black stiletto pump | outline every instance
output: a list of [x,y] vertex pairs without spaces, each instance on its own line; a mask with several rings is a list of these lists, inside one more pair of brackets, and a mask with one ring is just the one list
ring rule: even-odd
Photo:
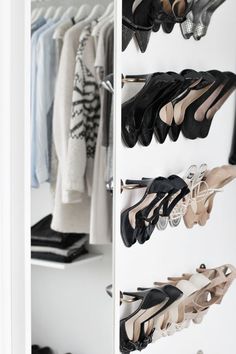
[[[201,121],[197,121],[195,118],[195,113],[200,106],[206,102],[206,101],[222,83],[224,83],[226,79],[226,76],[222,73],[221,72],[216,70],[209,71],[209,73],[213,76],[215,80],[214,82],[206,92],[199,98],[195,101],[186,109],[185,114],[184,120],[182,126],[182,131],[184,136],[189,139],[195,139],[198,137],[199,131],[201,128]],[[204,116],[202,119],[203,120]]]
[[[185,90],[184,85],[184,81],[185,81],[183,76],[175,73],[173,72],[168,72],[168,74],[172,76],[175,80],[175,85],[172,86],[165,97],[163,97],[162,103],[158,109],[156,113],[154,129],[154,131],[157,141],[162,145],[165,141],[174,118],[173,113],[173,109],[172,100],[176,97],[178,96]],[[170,117],[166,120],[168,121],[164,121],[164,117],[163,120],[161,114],[163,107],[164,107],[170,103],[172,110],[169,114],[167,111],[167,117],[170,113]]]
[[124,51],[127,47],[134,35],[135,35],[137,42],[142,53],[146,51],[149,42],[152,29],[153,23],[152,19],[150,15],[151,4],[153,0],[149,0],[143,1],[139,4],[133,14],[133,5],[135,0],[123,0],[122,3],[123,7],[122,26],[122,51]]
[[156,99],[148,106],[146,108],[143,115],[143,120],[140,132],[139,139],[140,143],[145,146],[147,146],[151,143],[154,132],[156,115],[160,108],[163,104],[163,99],[167,97],[168,96],[169,98],[169,93],[172,89],[175,84],[176,86],[176,81],[174,77],[170,75],[166,74],[160,74],[160,82],[156,92]]
[[[143,116],[145,111],[153,102],[156,98],[158,94],[163,77],[160,73],[156,73],[151,75],[147,76],[146,80],[144,87],[133,97],[122,105],[122,136],[123,140],[127,146],[131,148],[134,147],[138,140],[141,131],[143,120]],[[138,76],[141,77],[146,77],[146,76]]]
[[122,20],[122,51],[124,51],[127,47],[129,44],[135,33],[135,27],[133,21],[133,13],[132,8],[135,1],[136,0],[122,0],[122,13],[123,11]]
[[[192,89],[196,90],[202,86],[198,86],[202,80],[202,73],[200,73],[190,69],[185,70],[180,73],[184,76],[183,93],[181,94],[172,101],[173,107],[175,113],[175,106],[186,98]],[[182,123],[178,124],[176,122],[175,118],[176,118],[174,113],[174,117],[172,123],[172,124],[169,130],[169,135],[172,141],[177,141],[179,137],[181,131],[181,127]]]
[[[207,111],[203,120],[201,123],[201,127],[199,131],[198,136],[200,138],[205,138],[208,136],[214,116],[223,104],[229,97],[234,91],[236,88],[236,76],[234,73],[228,72],[223,73],[227,76],[228,80],[218,96],[212,104]],[[213,108],[216,107],[215,109]]]

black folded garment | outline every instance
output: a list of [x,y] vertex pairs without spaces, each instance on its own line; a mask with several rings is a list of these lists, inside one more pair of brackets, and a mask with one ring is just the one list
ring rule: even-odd
[[232,165],[236,165],[236,118],[235,116],[234,130],[231,149],[229,160],[229,163]]
[[64,263],[71,263],[75,260],[83,255],[87,254],[88,252],[84,245],[78,249],[76,250],[68,256],[64,256],[52,253],[42,252],[31,252],[31,258],[33,259],[44,260],[53,262]]
[[82,233],[78,234],[72,233],[62,233],[55,231],[51,229],[52,215],[50,214],[31,227],[31,245],[38,246],[43,246],[54,247],[58,248],[65,249],[71,246],[75,243],[82,239],[86,234]]
[[32,354],[53,354],[53,350],[52,352],[51,348],[47,347],[41,348],[37,345],[32,345]]

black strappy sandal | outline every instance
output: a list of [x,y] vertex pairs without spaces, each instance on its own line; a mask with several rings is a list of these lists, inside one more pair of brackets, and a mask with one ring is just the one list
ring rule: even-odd
[[[146,223],[142,230],[137,237],[140,244],[143,244],[149,240],[158,222],[160,217],[168,218],[175,206],[190,192],[188,186],[184,180],[180,177],[176,175],[172,175],[167,179],[171,186],[171,187],[168,193],[166,191],[165,196],[160,204],[156,208],[154,203],[154,205],[150,205],[149,212],[153,209],[152,217],[145,217],[145,214],[148,215],[147,210],[141,214],[141,212],[137,214],[137,219],[143,219]],[[171,199],[174,195],[175,197],[172,201]],[[141,226],[140,229],[141,231]]]
[[[121,233],[122,239],[126,247],[130,247],[135,244],[140,234],[143,230],[144,222],[144,218],[146,215],[145,211],[153,204],[153,207],[171,190],[172,186],[168,181],[168,180],[162,177],[160,177],[153,179],[147,179],[138,181],[130,180],[125,181],[128,184],[136,184],[140,187],[146,187],[146,190],[143,196],[139,202],[122,212],[121,217]],[[131,225],[130,216],[131,213],[134,213],[133,218],[133,222]],[[141,215],[142,212],[142,219],[136,215]],[[153,194],[153,198],[149,196]],[[134,210],[137,209],[137,211]]]

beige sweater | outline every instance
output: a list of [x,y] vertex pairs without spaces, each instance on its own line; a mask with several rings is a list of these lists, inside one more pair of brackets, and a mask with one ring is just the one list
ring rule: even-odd
[[62,232],[89,232],[90,206],[90,200],[87,195],[75,192],[67,192],[65,186],[65,179],[66,163],[68,144],[69,128],[71,113],[71,108],[73,87],[75,67],[75,60],[81,32],[87,24],[87,21],[82,21],[67,31],[64,38],[64,42],[62,50],[60,63],[56,86],[53,122],[53,132],[57,156],[59,161],[54,210],[53,214],[52,227],[54,230]]

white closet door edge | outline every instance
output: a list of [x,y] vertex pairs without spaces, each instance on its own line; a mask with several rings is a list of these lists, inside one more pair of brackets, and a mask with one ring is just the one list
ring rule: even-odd
[[30,17],[30,0],[18,1],[20,0],[11,0],[11,15],[10,19],[11,25],[11,78],[10,82],[11,86],[11,177],[10,181],[11,187],[11,255],[12,259],[11,264],[12,294],[12,324],[11,328],[12,334],[12,349],[11,354],[31,354],[31,274],[30,239]]
[[1,47],[0,64],[0,117],[1,122],[0,137],[0,163],[1,167],[0,180],[0,315],[0,353],[11,354],[11,245],[10,204],[10,200],[9,196],[11,191],[10,184],[10,141],[11,133],[10,110],[10,62],[10,27],[11,3],[8,1],[0,3],[0,13],[5,15],[1,17],[0,26],[0,43]]
[[120,331],[119,327],[120,317],[120,294],[119,265],[121,261],[118,244],[120,236],[120,178],[121,134],[121,70],[122,26],[122,2],[118,0],[115,0],[115,44],[114,46],[115,50],[114,54],[115,58],[114,67],[114,120],[113,139],[114,143],[113,160],[114,161],[113,168],[114,183],[113,198],[113,246],[113,274],[114,296],[113,302],[114,306],[113,345],[113,354],[119,354],[120,352],[119,348],[120,338]]

